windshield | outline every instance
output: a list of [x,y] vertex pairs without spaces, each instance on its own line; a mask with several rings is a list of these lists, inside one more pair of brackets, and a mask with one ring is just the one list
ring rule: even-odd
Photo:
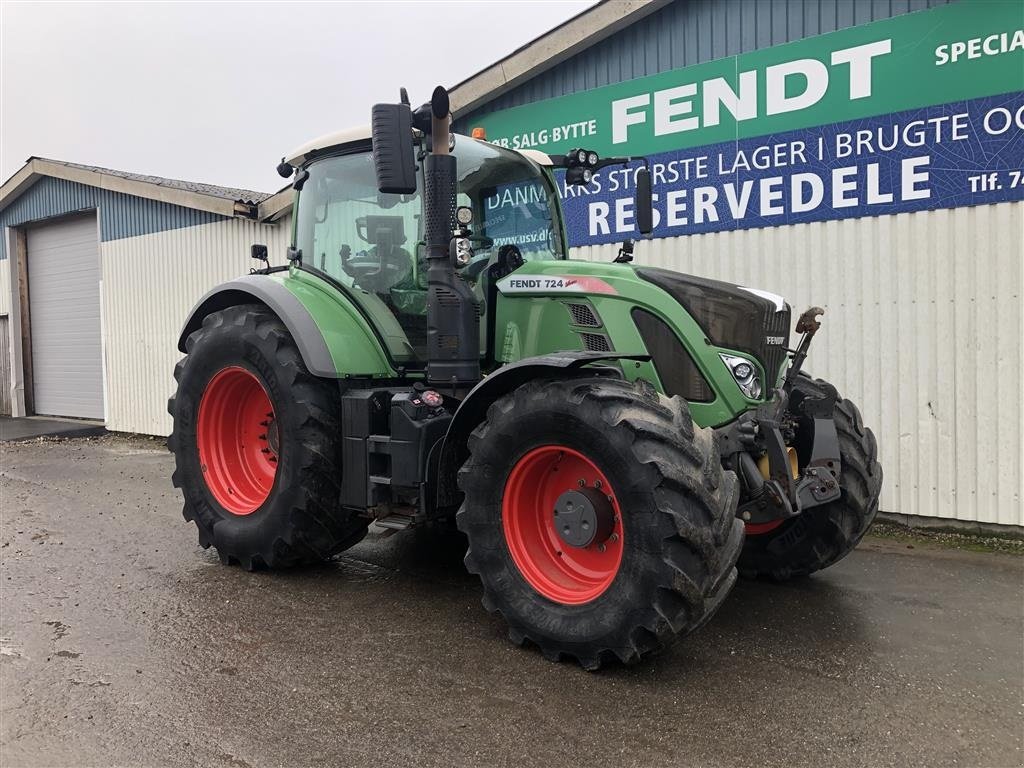
[[[300,192],[296,224],[296,247],[301,250],[304,264],[315,268],[351,288],[384,339],[394,360],[406,361],[426,357],[426,266],[424,257],[421,173],[417,192],[411,195],[379,194],[371,155],[369,150],[319,159],[308,166],[309,176]],[[454,151],[458,164],[458,205],[473,208],[471,243],[476,256],[463,274],[471,281],[486,277],[482,268],[504,244],[515,244],[526,259],[563,259],[564,255],[557,214],[557,193],[540,168],[516,153],[460,136]]]

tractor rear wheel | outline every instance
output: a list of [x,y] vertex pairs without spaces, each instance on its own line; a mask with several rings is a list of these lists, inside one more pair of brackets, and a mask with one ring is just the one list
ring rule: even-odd
[[712,430],[695,428],[683,399],[660,396],[648,383],[599,377],[529,382],[495,402],[469,440],[470,456],[458,474],[465,497],[456,522],[470,542],[465,565],[483,581],[485,608],[503,615],[514,643],[533,642],[549,658],[572,657],[589,670],[614,657],[629,664],[704,624],[721,604],[736,580],[735,564],[743,541],[743,524],[734,517],[738,496],[736,475],[721,468],[716,437]]
[[201,547],[215,546],[223,563],[238,563],[247,568],[288,566],[321,560],[361,540],[368,524],[339,506],[341,454],[340,441],[340,401],[332,383],[309,374],[286,327],[271,311],[259,305],[240,305],[210,314],[187,340],[187,355],[174,369],[179,388],[167,405],[174,422],[169,444],[177,462],[172,483],[184,492],[184,517],[197,525]]
[[779,581],[808,575],[835,564],[855,548],[876,518],[883,471],[877,459],[877,444],[873,432],[864,426],[859,409],[849,400],[839,397],[834,387],[826,381],[801,374],[794,384],[794,397],[831,395],[836,397],[834,419],[840,446],[841,471],[840,482],[841,496],[831,503],[809,509],[798,516],[782,522],[747,526],[747,535],[739,565],[740,573],[745,577],[765,576]]

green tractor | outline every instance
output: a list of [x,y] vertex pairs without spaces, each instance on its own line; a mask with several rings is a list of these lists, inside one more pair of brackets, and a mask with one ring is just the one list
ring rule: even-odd
[[554,157],[449,134],[448,94],[438,87],[430,103],[413,110],[408,101],[374,106],[371,129],[327,137],[298,149],[278,167],[296,190],[293,240],[286,267],[265,266],[209,292],[192,311],[180,335],[171,441],[186,519],[197,524],[200,545],[217,548],[221,561],[250,569],[284,567],[326,559],[362,540],[370,524],[393,531],[453,521],[469,541],[465,564],[483,583],[483,606],[502,615],[515,643],[532,642],[550,659],[571,657],[590,670],[613,658],[629,664],[706,623],[741,574],[781,579],[809,574],[839,561],[854,548],[876,515],[882,477],[875,440],[854,404],[800,370],[823,311],[812,307],[796,321],[800,342],[790,350],[790,308],[781,298],[763,291],[632,264],[631,242],[612,264],[569,260],[554,171],[564,168],[566,185],[587,184],[600,167],[630,163],[636,178],[635,222],[641,235],[652,230],[651,177],[642,158],[601,158],[585,149]]

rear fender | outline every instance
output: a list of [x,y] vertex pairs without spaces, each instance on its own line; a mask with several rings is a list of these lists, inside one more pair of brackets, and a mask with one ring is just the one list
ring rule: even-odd
[[456,410],[442,443],[437,476],[437,508],[451,507],[458,502],[457,472],[468,457],[468,439],[471,432],[484,420],[488,409],[496,400],[527,382],[538,379],[562,379],[578,377],[605,376],[623,378],[621,370],[613,366],[585,367],[589,364],[622,359],[648,361],[650,356],[623,355],[584,351],[571,351],[526,358],[500,368],[487,376],[472,389]]
[[[235,305],[257,303],[265,305],[282,321],[295,341],[306,367],[313,375],[328,378],[339,378],[349,375],[386,375],[389,367],[379,345],[355,328],[351,328],[345,338],[344,360],[336,360],[316,318],[303,302],[279,279],[261,275],[247,275],[220,285],[207,293],[193,308],[178,338],[178,350],[187,353],[186,342],[191,334],[200,328],[207,315]],[[331,324],[343,323],[347,318],[340,310],[337,317],[326,318]],[[366,370],[348,370],[348,362]]]

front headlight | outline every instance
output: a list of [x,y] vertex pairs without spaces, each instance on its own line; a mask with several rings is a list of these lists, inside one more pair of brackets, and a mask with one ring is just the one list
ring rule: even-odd
[[756,365],[751,361],[741,356],[731,355],[720,353],[720,357],[729,369],[734,379],[741,390],[748,398],[756,400],[760,399],[763,391],[762,383],[758,374]]

